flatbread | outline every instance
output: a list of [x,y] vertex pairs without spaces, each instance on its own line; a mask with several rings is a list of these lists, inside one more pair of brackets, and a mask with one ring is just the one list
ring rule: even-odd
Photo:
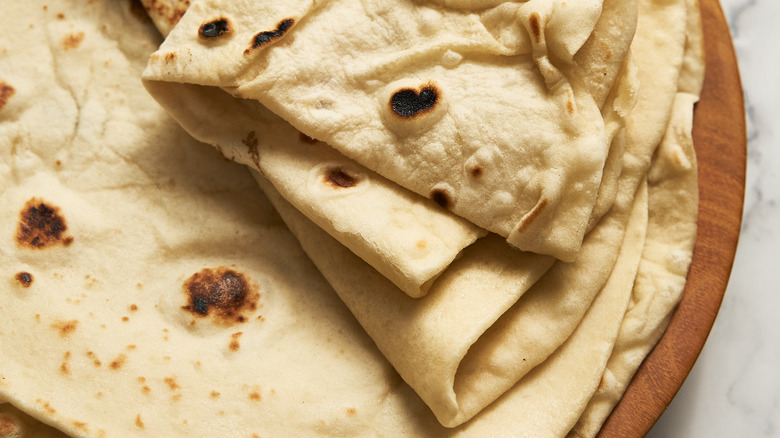
[[488,232],[442,209],[432,201],[412,193],[339,153],[325,144],[305,136],[257,102],[236,99],[218,88],[183,84],[152,82],[145,85],[166,110],[195,138],[214,145],[229,159],[251,166],[264,174],[284,196],[309,218],[395,284],[403,292],[415,298],[425,295],[435,280],[465,248]]
[[[247,9],[238,3],[207,1],[194,3],[152,59],[144,75],[145,81],[170,81],[222,87],[239,97],[256,99],[310,137],[324,141],[348,157],[486,229],[502,235],[515,247],[569,261],[576,259],[594,205],[609,145],[602,116],[589,91],[581,84],[574,64],[564,64],[589,37],[601,12],[601,1],[576,2],[534,1],[521,4],[509,3],[483,10],[448,9],[406,1],[389,6],[379,1],[336,0],[320,3],[298,1],[263,3]],[[232,33],[212,39],[198,37],[198,28],[222,17],[231,23]],[[418,115],[406,114],[402,105],[414,92],[437,97]],[[269,40],[255,48],[249,47],[255,37]],[[564,63],[560,68],[551,61],[557,59]]]
[[[389,360],[432,409],[441,423],[452,427],[470,418],[499,396],[561,345],[571,334],[612,269],[620,239],[610,235],[609,243],[599,241],[598,232],[590,239],[599,243],[589,255],[571,266],[563,265],[551,271],[530,289],[538,292],[524,295],[538,275],[524,274],[519,276],[503,267],[503,276],[486,281],[484,265],[475,262],[485,258],[484,253],[474,257],[468,249],[459,262],[440,278],[427,300],[413,302],[397,295],[393,287],[370,270],[364,268],[360,260],[345,254],[334,258],[337,248],[292,225],[309,254]],[[634,192],[647,171],[653,152],[663,133],[663,128],[653,132],[652,127],[664,127],[669,116],[664,93],[656,94],[650,88],[644,103],[647,111],[641,115],[643,137],[635,136],[625,148],[627,156],[619,167],[623,181],[623,210],[629,206]],[[663,62],[673,85],[678,75],[682,60],[686,8],[679,2],[655,13],[657,17],[682,15],[678,26],[671,28],[666,40],[670,50],[669,59],[653,58],[656,62]],[[482,278],[468,272],[476,267],[481,270]],[[649,63],[640,67],[650,72],[655,66]],[[503,266],[509,258],[501,257]],[[644,38],[653,38],[649,32]],[[624,106],[630,109],[632,101]]]
[[595,435],[621,397],[638,367],[663,334],[682,295],[696,237],[698,206],[697,168],[692,136],[693,108],[698,99],[704,79],[701,18],[697,0],[687,0],[686,43],[684,60],[670,122],[654,159],[656,163],[650,171],[650,182],[654,187],[650,201],[651,214],[649,220],[647,241],[631,301],[631,307],[627,313],[600,385],[575,427],[569,433],[570,437],[590,437]]
[[[561,437],[573,424],[595,390],[607,360],[627,303],[638,263],[646,228],[646,187],[643,183],[632,207],[626,237],[621,247],[621,258],[604,287],[570,338],[553,355],[514,385],[495,402],[471,420],[453,429],[441,429],[431,436],[463,437],[506,436],[535,437]],[[337,243],[298,212],[277,193],[267,181],[259,180],[269,197],[299,238],[306,237],[304,241],[327,245],[338,251]]]
[[634,373],[646,356],[662,335],[681,297],[691,259],[696,233],[696,221],[698,198],[696,179],[696,163],[690,136],[693,103],[699,98],[694,95],[681,92],[676,100],[673,120],[655,159],[656,165],[650,170],[649,181],[655,188],[650,196],[651,212],[649,220],[647,241],[628,310],[598,390],[575,427],[570,433],[570,437],[594,437],[603,423],[624,392]]
[[468,420],[496,399],[557,349],[572,333],[607,280],[615,264],[634,196],[647,171],[653,148],[637,149],[631,146],[629,158],[622,165],[615,205],[587,236],[580,255],[575,263],[557,263],[548,271],[552,261],[532,254],[514,253],[497,239],[485,238],[466,249],[463,255],[440,277],[426,297],[414,301],[398,293],[396,288],[357,257],[297,216],[287,212],[267,185],[262,186],[300,241],[304,249],[393,366],[421,397],[445,426],[454,427]]
[[[428,200],[414,196],[353,161],[332,150],[322,143],[301,135],[263,107],[246,101],[232,101],[212,88],[166,82],[147,81],[147,87],[188,132],[200,140],[213,144],[227,157],[251,166],[263,173],[288,200],[307,216],[412,297],[422,296],[460,251],[480,235],[480,230],[447,214]],[[584,46],[585,56],[578,55],[581,65],[588,67],[583,73],[598,93],[611,90],[635,28],[636,1],[624,2],[608,0],[593,33]],[[614,199],[622,149],[618,143],[610,155],[599,190],[597,203],[589,222],[589,230],[609,208]],[[605,109],[610,141],[622,127],[622,119],[633,104],[631,85],[624,84],[612,90],[615,104]],[[171,17],[159,11],[177,11],[183,7],[178,2],[145,4],[163,34],[170,32]],[[488,28],[501,28],[500,20],[507,13],[500,8],[483,13],[481,17]],[[361,182],[359,190],[328,180],[328,170],[349,184]],[[623,81],[631,81],[630,76],[623,74]],[[599,64],[602,68],[592,68],[589,64]],[[182,14],[173,14],[177,21]],[[607,96],[599,96],[602,103]]]
[[[301,251],[246,172],[187,136],[144,93],[137,80],[145,58],[159,42],[149,24],[138,21],[126,4],[102,3],[85,5],[51,2],[46,8],[18,3],[8,13],[20,18],[0,43],[5,48],[0,79],[15,91],[0,110],[0,149],[5,155],[0,166],[0,203],[17,207],[0,213],[0,265],[6,279],[0,311],[0,398],[76,436],[212,436],[226,433],[250,436],[482,436],[492,433],[560,436],[568,430],[596,387],[603,372],[635,265],[623,253],[640,248],[641,230],[633,219],[643,210],[634,193],[644,179],[653,149],[626,141],[614,205],[594,226],[583,248],[602,247],[614,252],[613,262],[588,256],[572,265],[558,263],[543,277],[553,259],[512,250],[495,235],[470,246],[453,267],[480,249],[514,269],[538,272],[536,279],[525,275],[523,284],[510,284],[511,296],[491,298],[479,312],[496,312],[495,301],[537,316],[529,301],[582,279],[581,294],[569,296],[572,313],[553,322],[564,327],[535,354],[537,366],[494,368],[509,375],[521,368],[519,382],[497,390],[498,401],[455,429],[444,428],[387,362]],[[201,285],[215,280],[230,289],[244,277],[248,292],[238,308],[196,293]],[[670,190],[679,173],[680,153],[672,153],[650,172],[651,189]],[[342,266],[324,271],[328,276],[354,275],[353,251],[342,248],[314,259]],[[501,264],[471,271],[484,276],[467,279],[488,293]],[[340,246],[336,241],[311,249],[316,240],[300,239],[309,252],[325,253]],[[333,238],[312,223],[305,226],[326,241]],[[413,301],[390,284],[395,302]],[[559,271],[581,272],[584,277],[556,278]],[[600,263],[596,273],[582,269],[591,259]],[[43,230],[24,218],[45,217]],[[63,114],[52,122],[45,116],[53,107]],[[379,278],[377,285],[388,281],[371,268],[359,269]],[[498,257],[504,250],[518,257]],[[447,272],[433,286],[447,282]],[[423,301],[438,296],[434,289]]]
[[[377,436],[397,432],[425,436],[438,425],[417,396],[397,376],[305,256],[244,167],[224,160],[211,146],[194,142],[148,95],[138,79],[148,57],[161,41],[150,23],[137,19],[126,2],[73,3],[53,0],[44,8],[28,1],[10,5],[3,11],[14,18],[0,40],[0,79],[15,91],[0,112],[0,206],[0,336],[0,399],[74,437],[209,436],[287,436],[332,433],[341,436]],[[204,297],[197,284],[211,284],[238,291],[235,300],[220,301],[219,287]]]

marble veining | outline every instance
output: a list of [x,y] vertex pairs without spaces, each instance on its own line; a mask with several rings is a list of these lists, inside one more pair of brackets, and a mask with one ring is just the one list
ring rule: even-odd
[[780,0],[720,0],[733,36],[745,94],[748,137],[748,160],[746,193],[742,232],[730,281],[716,322],[700,357],[682,388],[660,420],[649,434],[648,438],[703,437],[713,438],[728,437],[780,437],[780,154],[778,132],[780,125],[780,37]]

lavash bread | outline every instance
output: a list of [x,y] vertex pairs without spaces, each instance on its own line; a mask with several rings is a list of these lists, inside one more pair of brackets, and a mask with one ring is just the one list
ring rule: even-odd
[[422,402],[399,378],[305,256],[244,167],[224,160],[213,147],[195,142],[147,94],[140,81],[141,71],[161,39],[151,24],[134,15],[127,2],[74,2],[53,0],[44,8],[32,2],[17,2],[4,11],[14,18],[0,40],[0,78],[16,91],[0,111],[0,255],[0,399],[74,437],[281,436],[377,436],[401,433],[427,437],[439,427]]
[[[415,197],[365,168],[306,136],[301,136],[261,106],[234,102],[212,89],[168,82],[146,81],[150,91],[187,130],[198,139],[215,145],[229,158],[250,165],[268,177],[280,192],[308,217],[360,256],[410,296],[417,297],[425,294],[435,279],[457,255],[459,251],[480,235],[479,230],[453,218],[425,198]],[[607,37],[592,38],[585,45],[609,49],[611,63],[597,72],[587,72],[593,82],[609,89],[625,52],[624,48],[633,33],[633,20],[621,21],[619,37],[615,37],[616,29],[599,34]],[[609,208],[614,197],[614,187],[619,169],[605,168],[606,177],[600,189],[596,214],[600,216]],[[174,2],[163,8],[160,1],[148,9],[163,33],[168,32],[170,20],[160,16],[159,10],[176,10],[181,6]],[[327,172],[348,170],[349,181],[360,180],[359,189],[338,186],[327,181]],[[614,27],[614,13],[624,14],[626,7],[615,8],[616,1],[608,1],[597,27],[606,23]],[[625,102],[615,115],[609,139],[615,134],[632,101],[623,97]],[[176,61],[171,52],[152,56],[163,57],[166,64]],[[489,22],[502,13],[490,12],[482,19]],[[585,60],[603,55],[592,49]],[[619,159],[613,155],[612,163],[619,163]]]
[[[570,261],[576,258],[597,194],[608,147],[604,123],[598,108],[571,63],[560,68],[549,59],[568,59],[584,43],[598,20],[601,2],[534,1],[522,4],[504,4],[488,10],[458,10],[405,2],[392,4],[340,0],[325,2],[262,3],[246,9],[238,3],[196,2],[173,30],[147,68],[144,79],[219,86],[239,97],[256,99],[310,137],[322,140],[356,161],[486,229],[506,237],[513,246]],[[234,31],[210,42],[199,37],[195,30],[224,16]],[[253,49],[255,36],[264,42]]]
[[185,84],[146,82],[147,88],[175,119],[195,138],[214,145],[229,159],[251,166],[264,174],[286,198],[308,217],[410,296],[419,297],[426,294],[435,280],[465,248],[487,232],[442,209],[432,201],[421,197],[393,183],[320,142],[305,136],[257,102],[236,99],[218,88]]
[[[528,425],[531,423],[520,421],[522,418],[529,416],[538,420],[543,417],[543,415],[532,415],[541,411],[534,411],[533,406],[527,406],[527,404],[521,404],[520,407],[526,407],[528,409],[520,410],[525,413],[523,415],[517,416],[518,409],[515,409],[517,405],[512,405],[511,403],[504,403],[501,398],[498,403],[493,405],[481,414],[474,421],[467,423],[461,427],[452,431],[447,431],[440,428],[429,414],[425,414],[425,408],[415,398],[405,385],[399,385],[397,377],[392,377],[394,375],[392,371],[383,371],[383,379],[367,378],[361,382],[370,386],[373,384],[373,388],[380,389],[386,387],[382,385],[389,385],[388,387],[395,388],[389,392],[385,393],[383,399],[385,403],[382,413],[385,415],[374,415],[371,420],[368,420],[363,416],[364,413],[362,407],[371,408],[371,403],[365,405],[360,405],[360,407],[353,408],[354,410],[347,409],[345,412],[348,419],[352,421],[366,419],[366,421],[361,422],[360,424],[354,424],[349,422],[337,420],[328,423],[324,425],[320,423],[318,427],[312,427],[312,423],[306,419],[300,419],[301,423],[295,425],[283,425],[288,426],[288,431],[296,430],[299,434],[312,435],[312,436],[322,435],[327,433],[337,433],[339,436],[348,436],[352,433],[358,435],[376,436],[384,433],[383,430],[394,434],[399,433],[404,435],[421,435],[421,436],[448,436],[453,434],[466,436],[484,436],[485,431],[503,431],[506,434],[514,434],[520,428],[530,436],[542,436],[545,433],[553,434],[552,436],[560,436],[560,432],[565,433],[567,421],[571,421],[570,419],[565,421],[562,420],[553,423],[541,424],[530,427]],[[62,415],[62,412],[49,412],[44,403],[43,409],[40,409],[41,403],[39,400],[34,403],[31,400],[30,395],[32,392],[28,392],[25,396],[28,397],[26,400],[15,399],[13,401],[24,406],[27,410],[36,410],[36,406],[38,406],[38,415],[48,421],[53,421],[62,427],[70,428],[69,430],[76,436],[86,433],[75,424],[82,422],[78,420],[68,419]],[[562,363],[554,361],[554,357],[558,357],[558,352],[555,353],[555,356],[545,361],[537,367],[529,376],[516,387],[519,388],[535,388],[531,383],[522,383],[525,382],[539,381],[538,388],[543,388],[545,390],[535,391],[537,395],[549,395],[550,381],[557,381],[552,377],[554,374],[540,370],[556,368],[551,363]],[[127,430],[119,428],[124,426],[112,426],[115,431],[120,431],[126,435],[134,433],[143,434],[148,433],[159,434],[160,430],[169,432],[168,434],[194,434],[191,428],[185,425],[172,424],[175,422],[169,421],[170,418],[165,418],[155,425],[158,425],[162,429],[150,430],[148,417],[141,418],[141,423],[146,427],[141,431],[130,432],[131,428],[128,428]],[[198,319],[198,323],[184,332],[186,334],[178,339],[180,341],[189,342],[188,336],[200,336],[201,340],[212,336],[211,340],[214,341],[218,333],[225,334],[224,327],[221,333],[220,328]],[[169,299],[160,301],[159,306],[165,310],[160,312],[171,317],[166,322],[174,321],[179,324],[185,325],[194,319],[186,313],[185,316],[182,316],[183,313],[176,313],[183,311],[176,299],[173,299],[173,296],[168,296]],[[179,397],[176,399],[176,394],[171,395],[170,400],[154,400],[150,406],[150,412],[153,411],[152,407],[163,407],[151,417],[157,419],[158,416],[165,416],[165,413],[170,413],[170,410],[166,411],[163,402],[171,403],[194,403],[192,400],[183,400],[189,397],[180,394],[190,395],[192,393],[184,390],[179,391]],[[310,325],[299,333],[301,338],[297,340],[311,347],[325,341],[322,340],[322,337],[309,332],[309,330],[321,330],[323,327],[319,319],[316,320],[319,322]],[[556,415],[561,408],[567,413],[568,418],[576,418],[577,407],[570,411],[566,409],[571,406],[570,404],[555,404],[555,403],[567,403],[568,397],[557,398],[558,401],[554,403],[553,400],[542,396],[540,399],[537,399],[537,403],[532,404],[538,407],[545,406],[546,401],[548,404],[546,406],[555,406],[557,408]],[[583,344],[572,340],[578,339],[577,333],[581,333],[581,327],[585,326],[585,322],[592,310],[600,307],[595,304],[599,302],[599,298],[605,293],[603,289],[594,301],[593,309],[590,309],[583,319],[583,321],[563,345],[575,345],[587,349],[587,343]],[[239,335],[238,339],[233,339],[232,335],[227,350],[233,351],[234,341],[239,344],[239,349],[245,352],[248,349],[243,339],[252,339],[259,334],[256,331],[254,334],[250,332]],[[561,387],[571,391],[571,385],[575,385],[580,394],[588,394],[588,384],[576,379],[568,383],[564,381]],[[148,143],[167,151],[171,143],[176,143],[165,137],[153,136],[154,138],[148,140]],[[125,387],[127,382],[122,383],[122,378],[107,372],[106,377],[109,377],[104,382],[110,386]],[[63,355],[57,360],[54,361],[56,366],[66,364],[66,369],[72,370],[73,361],[64,360],[67,357],[61,350],[58,350]],[[315,298],[315,295],[308,294],[306,298],[303,298],[301,293],[296,291],[286,291],[276,295],[280,295],[301,297],[301,302],[307,299]],[[261,389],[257,391],[257,396],[253,397],[254,393],[249,391],[249,394],[240,394],[246,396],[246,399],[259,402],[258,397],[262,398],[267,393]],[[656,184],[664,180],[664,175],[676,175],[677,171],[665,172],[663,170],[656,170]],[[94,408],[93,406],[80,406],[73,409],[82,412],[87,417],[93,416],[95,411],[90,411],[90,408]],[[179,196],[192,196],[191,192],[182,193],[174,190],[173,193],[163,192],[163,197],[167,201],[175,194]],[[357,375],[364,376],[361,372],[365,372],[365,368],[356,366],[348,369],[352,374],[350,378],[354,378]],[[305,307],[286,308],[288,313],[280,312],[280,313],[294,314],[300,319],[300,314]],[[346,313],[344,311],[324,315],[327,318],[335,318],[335,320],[340,321],[341,318],[345,318]],[[75,334],[83,335],[83,331],[76,331],[73,335],[67,336],[68,342],[77,344],[84,340],[73,337]],[[73,389],[70,385],[75,385],[77,382],[55,379],[61,387]],[[131,360],[129,363],[122,363],[121,366],[124,371],[132,373],[133,370],[138,368],[132,368],[138,364],[133,364]],[[562,361],[564,365],[560,365],[561,369],[565,371],[572,371],[575,362]],[[115,38],[119,34],[129,36],[132,35],[138,38],[138,35],[134,34],[132,28],[122,30],[124,32],[113,34]],[[598,375],[598,372],[593,370],[598,370],[598,366],[584,368],[588,375]],[[327,309],[328,305],[323,305],[322,300],[314,303],[306,303],[307,305],[311,304],[318,309],[323,308]],[[364,356],[360,354],[356,354],[354,350],[348,350],[350,358],[353,358],[356,356],[364,358],[373,356],[371,354]],[[242,402],[236,401],[236,406],[226,401],[223,394],[219,395],[221,403],[227,403],[228,405],[240,407]],[[192,163],[193,160],[200,164],[199,158],[193,158],[192,155],[185,154],[186,159],[182,161]],[[358,350],[362,348],[367,348],[371,350],[370,343],[366,343],[365,340],[358,342]],[[95,17],[105,15],[100,13],[86,17],[77,18],[76,21],[95,19]],[[103,317],[107,317],[118,309],[104,308],[102,309],[105,314]],[[354,330],[356,326],[353,325],[341,325],[341,322],[336,325],[342,329]],[[305,270],[299,272],[299,275],[312,276],[313,280],[317,275]],[[154,360],[157,366],[164,367],[165,358]],[[88,154],[96,148],[83,150],[71,155]],[[532,389],[514,389],[507,394],[512,394],[512,391],[518,391],[518,393],[527,393],[527,391],[533,391]],[[111,413],[111,418],[120,420],[119,423],[122,423],[120,413]],[[329,370],[336,369],[338,371],[340,366],[345,366],[342,362],[341,365],[337,361]],[[85,286],[73,286],[73,290],[87,291]],[[262,361],[259,362],[262,365],[268,365],[272,369],[273,367],[264,361],[271,361],[264,356]],[[321,413],[325,403],[318,405],[319,409],[314,409],[313,412]],[[72,248],[76,239],[69,245],[61,248],[55,245],[54,249]],[[148,111],[151,113],[155,111],[140,104],[138,108],[145,108],[142,112]],[[199,248],[199,245],[184,245],[188,250]],[[56,374],[56,372],[62,373],[62,368],[57,371],[55,367],[46,372]],[[129,201],[137,201],[139,195],[136,193],[135,196],[129,196]],[[305,381],[316,381],[319,374],[315,373],[313,376],[306,376],[313,379]],[[169,381],[164,378],[159,379],[159,383],[164,383],[170,387]],[[341,344],[337,338],[336,343],[331,338],[327,344],[335,343],[342,346],[348,344]],[[198,378],[203,376],[202,370],[197,370],[194,373]],[[167,243],[175,242],[183,235],[181,234],[173,238]],[[188,178],[187,181],[195,181],[203,177],[199,173],[197,178]],[[279,352],[279,341],[274,341],[271,345],[275,345],[277,349],[274,351]],[[197,145],[194,144],[181,145],[186,148],[195,148]],[[296,354],[298,353],[291,353],[290,350],[282,349],[281,351],[283,354]],[[248,430],[249,426],[246,425],[239,427],[236,430]],[[124,400],[123,403],[129,403],[130,406],[134,405],[132,400]],[[271,412],[268,417],[264,417],[267,420],[268,418],[278,418]],[[70,306],[76,307],[75,303],[64,301],[68,303],[65,307]],[[94,100],[86,99],[93,107],[96,103]],[[310,336],[312,337],[312,344],[304,342]],[[36,276],[33,284],[39,283],[40,277]],[[365,339],[359,336],[357,338],[349,338],[353,344],[355,339]],[[51,404],[48,404],[48,400],[41,398],[50,408],[53,408]],[[174,177],[174,180],[182,178],[184,176],[179,174]],[[44,330],[52,330],[52,327],[38,327]],[[264,350],[267,345],[255,349],[256,351]],[[150,170],[149,166],[142,167],[141,169],[146,171]],[[200,426],[213,427],[213,425],[204,424],[203,422]],[[159,192],[151,192],[151,195],[145,195],[152,197]],[[511,418],[517,418],[519,420],[515,423],[512,422]],[[163,117],[158,116],[169,124],[170,121]],[[330,351],[330,346],[323,349],[324,352]],[[614,271],[611,274],[610,280],[618,271]],[[371,360],[361,362],[364,365],[371,362]],[[68,78],[73,79],[78,76],[74,74]],[[11,101],[14,106],[20,101]],[[151,326],[159,325],[159,321],[150,325]],[[324,357],[330,357],[330,354],[325,352]],[[637,248],[638,246],[635,241],[632,247]],[[263,382],[276,382],[277,380],[268,380]],[[682,194],[687,193],[688,189],[682,190]],[[120,319],[118,314],[113,314],[115,318]],[[358,394],[361,390],[357,390],[357,393],[352,393],[351,396]],[[214,242],[221,239],[221,237],[214,238]],[[154,322],[155,319],[151,318],[147,322]],[[178,380],[173,381],[178,385],[181,382]],[[355,418],[360,411],[360,419]],[[398,424],[403,424],[400,432]],[[378,367],[383,370],[387,370],[387,367]],[[586,396],[580,396],[580,399],[587,399]],[[673,165],[674,162],[670,161],[666,164]],[[191,255],[189,257],[197,259],[197,256]],[[346,376],[347,373],[341,374],[339,371],[337,374]],[[384,377],[390,376],[388,380],[383,380]],[[54,21],[55,19],[51,15],[49,19]],[[77,86],[73,87],[75,91],[79,90]],[[138,428],[138,421],[135,422],[136,429]],[[614,312],[609,312],[609,315],[614,316]],[[125,421],[126,426],[129,426],[129,421]],[[197,343],[191,343],[187,345],[198,345]],[[565,347],[560,348],[559,351],[564,351]],[[327,286],[319,286],[327,290]],[[340,380],[337,381],[343,385],[344,382]],[[511,409],[505,408],[504,406],[511,406]],[[392,427],[388,429],[382,429],[382,427]],[[614,306],[615,301],[609,300]],[[46,19],[41,19],[41,22],[46,22]],[[157,171],[151,172],[154,175],[157,174]],[[38,306],[39,308],[46,308],[42,305]],[[607,342],[601,345],[611,345]],[[333,397],[333,394],[328,394],[328,397]],[[129,226],[127,228],[130,230],[134,227]],[[144,125],[146,129],[151,125]],[[93,141],[94,137],[87,137]],[[192,171],[192,167],[185,170]],[[277,366],[281,366],[281,359]],[[285,433],[285,432],[275,431],[276,433]],[[84,146],[84,143],[79,143],[80,146]],[[279,245],[280,248],[284,248],[284,245]],[[93,264],[99,266],[99,263],[96,262]],[[17,279],[14,285],[20,282]],[[383,423],[384,420],[388,420],[388,423]],[[554,429],[559,431],[553,434]],[[285,259],[286,262],[290,262],[291,260]],[[29,14],[38,17],[34,13]],[[111,205],[107,205],[106,208],[110,208]],[[390,418],[394,424],[390,424]],[[95,433],[92,429],[89,433]],[[178,216],[176,218],[181,220],[181,217]],[[217,345],[219,341],[212,344]],[[257,360],[253,362],[256,366]],[[576,373],[576,375],[582,375],[581,373]],[[98,419],[98,421],[104,421],[103,419]],[[213,428],[208,430],[214,432]],[[37,297],[42,300],[44,297]],[[262,372],[256,369],[255,372]],[[153,385],[146,385],[151,388]],[[155,130],[150,130],[153,134]],[[598,318],[598,320],[603,320],[603,318]],[[305,369],[309,368],[301,365]],[[280,393],[275,392],[275,396]],[[284,409],[283,405],[279,409]],[[209,164],[206,168],[213,165]],[[6,360],[0,361],[1,364]],[[362,390],[369,389],[364,387]],[[73,232],[72,226],[70,232]],[[511,398],[511,395],[505,396]],[[243,403],[246,403],[246,400],[243,400]],[[128,354],[125,355],[127,360]],[[334,303],[326,300],[326,302]],[[56,309],[48,309],[56,311]],[[0,391],[4,390],[0,387]],[[512,411],[508,415],[507,412]],[[112,190],[117,190],[115,187]],[[62,327],[67,328],[67,325]],[[286,420],[289,417],[285,416]],[[111,8],[106,9],[110,11]],[[346,319],[349,320],[348,315]],[[335,333],[332,331],[328,333]],[[22,380],[17,379],[18,382]],[[378,412],[375,410],[371,412]],[[93,212],[98,209],[94,209]],[[618,262],[621,258],[618,258]],[[316,281],[310,281],[316,283]],[[265,340],[269,338],[263,338]],[[18,386],[18,383],[14,384]],[[369,396],[366,400],[369,400]],[[278,399],[274,399],[276,402]],[[77,92],[76,95],[80,94]],[[286,242],[284,239],[281,240]],[[223,360],[224,358],[218,360]],[[120,361],[117,362],[118,365]],[[313,400],[314,398],[308,400]],[[203,416],[208,417],[208,415]]]
[[[547,360],[515,385],[498,400],[471,420],[453,429],[440,429],[434,436],[471,437],[497,436],[550,437],[563,436],[574,423],[598,384],[629,297],[632,283],[638,263],[646,228],[646,187],[642,185],[637,196],[624,197],[632,204],[627,237],[622,246],[620,262],[612,272],[609,280],[572,336]],[[339,245],[329,236],[309,221],[273,190],[272,185],[261,179],[260,183],[293,231],[305,245],[310,243],[312,248],[324,245],[341,257],[350,257],[349,251]]]
[[[594,233],[595,248],[572,265],[559,265],[534,288],[530,298],[520,298],[550,265],[532,265],[522,261],[515,269],[500,268],[503,275],[485,280],[486,270],[474,260],[486,258],[477,251],[488,244],[482,242],[464,251],[462,259],[442,275],[427,299],[416,301],[397,295],[396,289],[371,269],[363,269],[359,259],[349,264],[331,256],[332,248],[320,243],[307,248],[324,273],[388,359],[434,411],[443,425],[455,426],[469,419],[499,396],[567,339],[606,280],[616,260],[622,229],[621,224],[611,239],[599,240],[600,233]],[[601,185],[599,216],[591,216],[590,227],[597,227],[599,217],[611,208],[617,194],[618,174],[624,179],[622,189],[630,199],[646,172],[654,149],[663,131],[647,129],[642,140],[626,146],[621,123],[634,103],[637,94],[631,57],[619,63],[609,63],[607,40],[626,50],[633,26],[627,26],[617,37],[595,34],[586,45],[590,50],[579,57],[582,63],[593,60],[593,70],[583,69],[593,79],[591,87],[601,103],[605,127],[610,126],[612,160],[607,161],[611,177]],[[204,69],[199,62],[184,67],[177,63],[177,51],[196,51],[188,43],[194,33],[191,29],[189,34],[172,35],[151,62],[145,77],[153,81],[163,74],[155,70],[160,59],[174,54],[165,68],[167,82],[183,80],[204,83],[213,80],[207,68],[195,79],[187,69]],[[621,12],[635,18],[637,12],[625,4],[608,3],[601,27],[608,27]],[[642,115],[653,126],[664,126],[669,116],[663,94],[653,102],[661,111]],[[623,73],[610,82],[618,84],[607,99],[595,77],[617,75],[619,66]],[[505,250],[498,267],[519,263]],[[626,148],[631,148],[627,168],[623,169],[622,154]],[[537,63],[544,64],[545,52],[530,53]],[[200,20],[208,13],[199,8],[217,7],[207,3],[196,8]],[[681,33],[671,32],[671,40],[682,45]],[[510,364],[490,367],[499,357]],[[680,71],[672,56],[671,74]],[[222,5],[220,12],[230,15],[230,5]],[[179,29],[191,27],[186,16]],[[498,244],[489,253],[502,254]],[[534,333],[537,327],[549,327],[548,331]],[[482,278],[469,273],[479,268]],[[631,204],[623,201],[624,211]],[[156,95],[159,89],[149,88]],[[683,29],[684,18],[678,28]]]
[[[235,99],[218,89],[190,84],[148,82],[144,84],[170,114],[196,139],[216,146],[220,152],[231,160],[248,165],[264,174],[292,204],[410,296],[417,297],[425,295],[436,278],[459,255],[460,251],[486,232],[472,224],[438,207],[433,201],[418,197],[320,142],[299,132],[257,102]],[[177,1],[155,1],[144,5],[163,36],[167,35],[189,6]]]
[[[246,101],[232,100],[215,89],[171,82],[166,77],[165,82],[146,81],[147,87],[188,132],[200,140],[214,145],[230,159],[249,165],[263,173],[283,195],[308,217],[365,260],[402,290],[414,298],[425,295],[434,281],[463,248],[484,232],[447,213],[425,198],[415,196],[317,141],[299,134],[262,106]],[[611,142],[622,127],[622,119],[631,108],[636,85],[628,84],[613,87],[619,67],[631,70],[630,62],[624,62],[627,45],[633,36],[634,22],[630,14],[636,14],[635,1],[623,2],[608,0],[593,34],[586,43],[587,53],[580,56],[583,76],[595,88],[594,93],[612,90],[611,105],[604,109],[607,128],[607,140]],[[611,205],[614,197],[622,149],[617,145],[609,157],[589,224],[589,230]],[[177,2],[158,2],[149,11],[164,34],[169,30],[170,18],[160,17],[160,10],[174,11],[182,7]],[[327,177],[329,171],[348,178],[342,183],[335,183]],[[626,16],[619,26],[615,24],[616,15]],[[170,53],[155,55],[171,62]],[[622,74],[621,80],[631,82],[631,74]],[[598,96],[602,104],[607,96]]]
[[[181,84],[147,82],[146,86],[173,117],[196,139],[215,145],[228,159],[251,166],[268,177],[293,205],[390,280],[410,297],[424,296],[436,278],[458,256],[460,251],[486,232],[470,223],[439,208],[433,201],[418,197],[339,153],[325,144],[300,133],[283,120],[256,102],[238,100],[215,88]],[[155,1],[144,5],[164,37],[178,21],[187,7],[178,2]]]
[[[381,350],[403,377],[423,399],[444,426],[457,426],[468,420],[505,392],[524,376],[562,345],[580,323],[586,311],[606,282],[614,267],[636,190],[644,173],[635,168],[635,172],[624,172],[621,191],[623,195],[614,208],[586,238],[582,254],[575,264],[559,263],[533,284],[517,302],[488,327],[480,326],[473,329],[469,318],[458,318],[466,305],[440,309],[436,300],[440,294],[466,295],[472,291],[482,299],[468,300],[472,307],[486,306],[486,312],[494,313],[487,295],[500,292],[505,280],[510,288],[516,284],[506,277],[482,290],[468,287],[451,287],[466,282],[456,277],[452,282],[443,277],[435,286],[446,285],[446,289],[431,292],[427,297],[413,301],[401,295],[359,259],[342,248],[323,232],[289,211],[277,196],[272,196],[266,184],[264,188],[309,255]],[[366,298],[365,288],[375,292]],[[442,301],[450,305],[454,300]]]
[[600,385],[577,424],[570,433],[569,437],[590,437],[595,435],[621,397],[642,361],[660,338],[681,298],[696,236],[696,224],[698,209],[698,191],[696,158],[692,140],[693,107],[698,100],[704,79],[703,36],[698,0],[686,0],[687,11],[685,52],[670,122],[654,159],[660,163],[649,171],[649,183],[656,188],[651,191],[648,234],[631,301]]

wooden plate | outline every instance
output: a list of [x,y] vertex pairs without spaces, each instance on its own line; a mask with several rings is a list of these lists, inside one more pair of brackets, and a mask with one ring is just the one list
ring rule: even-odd
[[705,79],[700,101],[695,109],[693,135],[698,161],[700,199],[699,204],[698,233],[687,284],[680,304],[665,334],[638,370],[624,396],[602,428],[599,437],[642,437],[650,430],[677,392],[693,366],[707,338],[715,319],[727,285],[733,262],[740,230],[745,186],[746,152],[746,137],[744,103],[737,64],[729,30],[718,0],[700,0],[703,23],[706,64]]

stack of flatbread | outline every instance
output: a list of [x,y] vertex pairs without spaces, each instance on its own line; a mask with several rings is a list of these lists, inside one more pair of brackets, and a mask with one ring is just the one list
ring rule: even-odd
[[10,28],[0,40],[0,276],[0,436],[322,436],[529,437],[594,436],[663,330],[683,290],[696,232],[697,196],[696,163],[691,136],[693,109],[704,79],[701,26],[696,0],[467,1],[291,0],[253,3],[223,0],[118,2],[61,2],[9,5]]

